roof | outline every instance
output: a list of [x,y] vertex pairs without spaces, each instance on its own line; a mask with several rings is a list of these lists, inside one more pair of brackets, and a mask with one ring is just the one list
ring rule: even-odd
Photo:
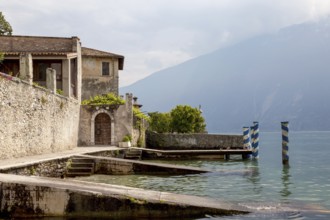
[[69,53],[73,53],[77,52],[77,42],[80,42],[78,37],[65,38],[61,37],[53,37],[31,36],[16,36],[14,35],[10,36],[4,35],[0,35],[0,51],[3,52],[7,55],[17,55],[22,52],[26,52],[31,53],[34,55],[65,55]]
[[98,50],[85,47],[82,47],[82,56],[89,57],[109,58],[117,58],[119,61],[119,69],[122,70],[123,70],[124,62],[124,56],[108,52]]
[[[59,37],[36,36],[0,35],[0,51],[7,55],[11,55],[16,56],[23,52],[27,53],[31,53],[32,55],[53,56],[51,55],[59,56],[71,54],[77,52],[77,43],[81,41],[79,38],[74,36],[69,38]],[[115,58],[119,59],[119,69],[123,71],[124,61],[124,56],[112,53],[107,52],[84,47],[82,47],[82,56],[98,57]]]

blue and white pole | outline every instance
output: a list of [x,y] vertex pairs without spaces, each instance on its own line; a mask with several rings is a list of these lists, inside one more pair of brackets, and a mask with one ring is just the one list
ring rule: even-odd
[[281,122],[282,134],[282,164],[285,165],[289,165],[289,136],[288,138],[289,130],[289,122],[287,121],[283,122]]
[[[251,149],[250,134],[250,127],[243,127],[243,148],[247,150],[250,150]],[[251,155],[249,154],[245,154],[247,155],[242,155],[243,159],[247,159],[251,157]]]
[[253,134],[252,141],[253,139],[252,144],[252,156],[257,159],[259,158],[259,123],[257,122],[253,122]]
[[248,127],[243,127],[243,145],[244,149],[251,149],[250,134],[250,128]]

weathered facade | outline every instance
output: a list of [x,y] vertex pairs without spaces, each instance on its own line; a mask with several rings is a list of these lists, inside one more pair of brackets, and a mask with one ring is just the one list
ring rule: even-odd
[[118,96],[119,82],[119,70],[123,70],[124,62],[124,57],[120,55],[83,47],[82,50],[82,92],[82,100],[88,99],[97,95],[105,94],[111,92]]
[[[109,105],[101,106],[81,106],[81,112],[79,130],[79,145],[118,145],[126,134],[132,136],[133,132],[133,98],[132,94],[126,94],[124,105],[114,106]],[[82,68],[83,72],[82,83],[82,100],[89,99],[95,96],[110,93],[117,95],[119,95],[119,70],[123,70],[124,62],[124,57],[120,55],[83,47],[82,50]]]
[[124,105],[116,106],[107,106],[109,105],[101,106],[81,106],[80,118],[79,133],[79,145],[117,145],[122,140],[125,135],[131,135],[133,132],[133,123],[132,100],[132,94],[126,94],[125,103]]

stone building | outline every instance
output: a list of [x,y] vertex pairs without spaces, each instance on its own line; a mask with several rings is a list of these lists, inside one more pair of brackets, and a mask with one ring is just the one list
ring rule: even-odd
[[[11,36],[0,36],[0,52],[4,53],[4,59],[0,64],[0,104],[1,113],[6,112],[0,116],[0,145],[10,149],[15,149],[15,138],[20,138],[18,151],[22,151],[21,156],[34,153],[54,152],[82,145],[117,145],[125,135],[133,135],[134,131],[133,120],[133,94],[125,94],[126,104],[118,106],[80,106],[81,100],[88,99],[93,96],[105,94],[111,92],[118,96],[119,80],[119,71],[124,69],[124,56],[88,48],[82,47],[78,37],[65,38],[57,37]],[[18,127],[13,126],[16,121],[20,123]],[[33,148],[38,145],[38,150],[34,152]],[[2,78],[9,79],[9,81],[1,81]],[[28,92],[22,95],[24,91]]]
[[[125,94],[125,104],[116,106],[106,105],[94,107],[95,106],[81,106],[79,129],[79,145],[119,145],[123,138],[128,135],[132,137],[132,144],[137,146],[139,141],[144,140],[145,136],[144,132],[136,126],[133,113],[133,108],[139,108],[142,106],[136,103],[132,94]],[[124,56],[94,49],[82,47],[82,100],[88,99],[97,95],[112,93],[119,96],[119,71],[124,69]],[[142,141],[139,145],[144,147],[144,141]]]
[[53,37],[16,36],[0,36],[0,51],[5,54],[4,60],[0,66],[0,71],[27,81],[31,84],[36,83],[41,86],[46,87],[46,72],[47,68],[53,68],[56,72],[56,88],[63,91],[64,96],[69,97],[74,97],[79,100],[81,96],[81,48],[80,41],[78,37],[65,38]]
[[[81,111],[79,137],[79,145],[118,145],[118,144],[126,134],[132,136],[133,130],[132,94],[126,94],[125,101],[126,101],[125,105],[117,106],[99,106],[95,107],[89,106],[82,106]],[[120,55],[83,47],[82,50],[82,99],[84,100],[99,95],[110,93],[111,92],[118,96],[119,82],[119,70],[123,70],[124,62],[124,57]]]

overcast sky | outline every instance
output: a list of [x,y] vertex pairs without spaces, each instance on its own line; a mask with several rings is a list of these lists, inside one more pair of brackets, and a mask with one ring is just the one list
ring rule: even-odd
[[190,59],[259,34],[274,32],[283,27],[311,20],[316,20],[328,15],[330,11],[330,0],[324,0],[0,0],[0,9],[12,26],[15,35],[55,36],[66,37],[76,36],[80,37],[83,46],[124,55],[125,59],[124,70],[120,72],[120,80],[121,86],[128,85],[157,71],[180,63]]

